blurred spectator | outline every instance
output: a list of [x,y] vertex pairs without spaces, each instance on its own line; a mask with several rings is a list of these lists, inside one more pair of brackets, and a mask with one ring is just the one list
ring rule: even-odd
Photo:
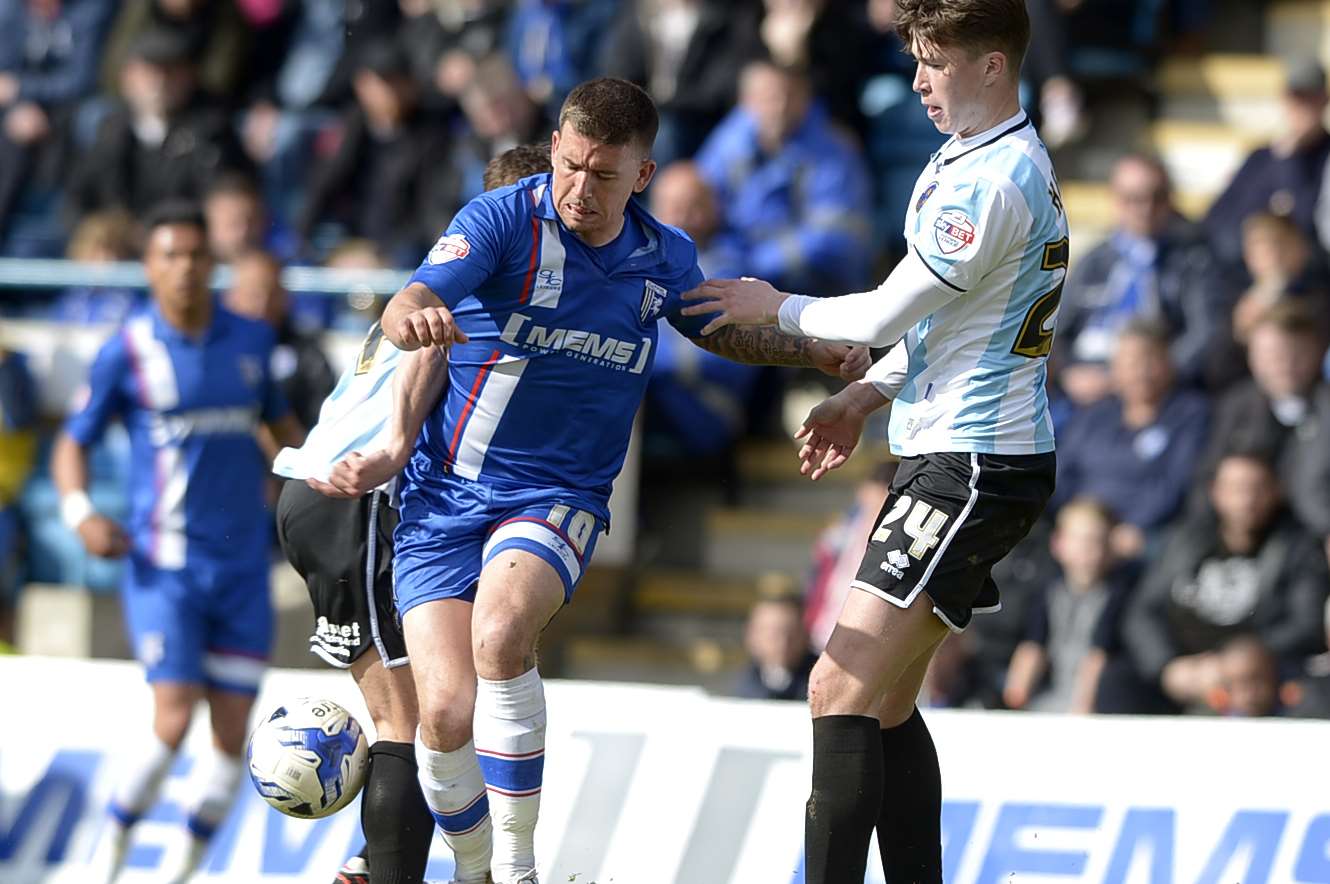
[[1284,665],[1298,665],[1306,656],[1325,650],[1320,621],[1329,585],[1323,551],[1283,509],[1281,489],[1272,465],[1260,456],[1235,452],[1222,459],[1210,488],[1214,519],[1208,513],[1188,519],[1174,533],[1160,559],[1153,564],[1127,608],[1124,638],[1137,670],[1152,691],[1160,691],[1169,702],[1183,708],[1207,704],[1224,680],[1218,651],[1232,638],[1250,633],[1260,639]]
[[[694,347],[668,323],[660,326],[658,351],[647,393],[647,438],[656,450],[646,452],[653,457],[724,456],[746,428],[750,396],[764,370],[760,367],[739,364]],[[738,276],[741,272],[740,254],[716,235],[719,219],[714,195],[693,164],[680,161],[659,171],[649,195],[652,213],[658,220],[683,230],[697,243],[699,264],[707,278]]]
[[1132,153],[1116,161],[1110,181],[1117,227],[1107,239],[1078,260],[1063,290],[1056,337],[1061,365],[1056,376],[1062,389],[1077,405],[1086,406],[1109,394],[1111,383],[1107,366],[1119,331],[1133,317],[1145,317],[1165,324],[1173,337],[1171,355],[1180,380],[1187,384],[1201,379],[1209,347],[1222,323],[1217,320],[1224,298],[1216,265],[1202,230],[1182,218],[1173,204],[1168,173],[1156,157]]
[[18,509],[15,505],[20,492],[32,468],[36,451],[37,393],[24,355],[0,347],[0,649],[13,642],[13,615],[15,602],[22,578]]
[[317,223],[334,222],[350,236],[371,238],[391,259],[404,267],[415,263],[458,207],[458,183],[456,173],[443,159],[448,155],[449,138],[441,123],[420,112],[417,86],[411,77],[404,55],[392,41],[385,40],[367,45],[356,66],[354,80],[356,104],[344,117],[340,143],[335,152],[319,161],[311,174],[305,203],[297,223],[297,233],[308,243]]
[[67,170],[61,136],[76,101],[89,93],[95,84],[97,59],[105,26],[112,8],[108,0],[9,0],[0,6],[0,247],[3,243],[11,215],[34,182],[47,189],[60,185]]
[[1022,70],[1022,78],[1029,81],[1038,96],[1037,107],[1040,136],[1051,149],[1056,149],[1083,136],[1088,128],[1082,92],[1071,77],[1068,41],[1070,28],[1066,16],[1066,4],[1055,0],[1028,0],[1027,7],[1030,16],[1032,40]]
[[[348,275],[352,280],[355,276],[354,271],[386,269],[390,264],[373,241],[361,238],[352,238],[341,241],[329,253],[323,264],[329,269],[352,271]],[[385,300],[369,288],[352,283],[345,300],[345,308],[333,310],[337,327],[359,334],[381,314]]]
[[824,649],[838,618],[851,582],[855,579],[871,534],[875,529],[898,465],[895,459],[878,464],[856,488],[854,500],[849,509],[819,536],[813,548],[813,562],[805,595],[805,619],[814,649]]
[[445,110],[456,102],[464,89],[476,77],[476,66],[479,61],[501,50],[506,22],[506,11],[501,0],[398,0],[402,17],[398,36],[408,56],[413,74],[428,96],[425,104]]
[[478,61],[473,79],[462,88],[460,100],[467,126],[458,131],[449,163],[458,179],[458,201],[463,203],[481,192],[483,172],[489,160],[518,145],[548,140],[554,126],[525,92],[510,62],[504,55],[492,55]]
[[[1202,476],[1210,477],[1225,453],[1232,450],[1261,451],[1270,459],[1289,494],[1294,511],[1302,518],[1306,495],[1330,496],[1330,489],[1308,477],[1315,469],[1308,464],[1312,448],[1328,443],[1321,429],[1330,426],[1330,390],[1321,379],[1320,366],[1326,348],[1318,317],[1305,303],[1285,302],[1267,309],[1251,326],[1246,356],[1252,377],[1230,388],[1217,402],[1202,465]],[[1319,533],[1330,533],[1330,524],[1321,526],[1315,517],[1308,526]],[[1310,513],[1325,509],[1330,503],[1305,507]]]
[[225,307],[238,315],[266,322],[277,331],[277,342],[271,354],[270,375],[281,387],[287,401],[304,429],[314,427],[324,398],[333,390],[335,376],[326,356],[314,337],[298,332],[290,316],[290,298],[281,281],[281,264],[274,255],[260,250],[252,250],[234,257],[231,264],[232,283],[224,298]]
[[1278,664],[1273,654],[1257,637],[1242,635],[1228,641],[1218,653],[1219,687],[1211,696],[1209,704],[1216,712],[1235,717],[1261,717],[1279,714],[1281,710]]
[[[137,224],[125,211],[112,209],[87,215],[76,226],[68,244],[67,257],[71,260],[89,264],[106,264],[133,260],[138,257]],[[144,293],[140,289],[117,286],[79,285],[67,289],[58,296],[50,308],[48,318],[63,322],[120,324],[133,312],[145,303]]]
[[1252,325],[1269,307],[1290,296],[1323,299],[1330,284],[1321,261],[1316,256],[1313,243],[1290,218],[1260,211],[1243,221],[1243,259],[1252,285],[1238,298],[1232,313],[1232,336],[1239,344],[1245,344]]
[[249,165],[234,136],[228,115],[197,89],[196,71],[188,40],[173,31],[154,29],[137,34],[119,75],[125,100],[103,121],[94,144],[82,158],[71,185],[70,201],[78,214],[109,208],[122,208],[138,216],[165,199],[176,198],[200,199],[210,180],[228,170],[247,170]]
[[815,295],[835,295],[862,288],[867,284],[870,220],[870,191],[867,171],[857,147],[833,127],[822,108],[813,102],[805,73],[766,62],[753,62],[744,69],[740,84],[740,103],[708,137],[695,161],[717,194],[727,229],[742,239],[747,255],[745,273],[765,279],[780,289]]
[[1284,134],[1269,145],[1249,155],[1221,195],[1212,204],[1204,222],[1217,254],[1224,263],[1240,271],[1242,259],[1242,223],[1252,215],[1263,211],[1290,217],[1310,239],[1316,240],[1318,203],[1324,186],[1326,165],[1330,155],[1330,134],[1325,129],[1323,118],[1328,103],[1325,72],[1314,60],[1296,60],[1289,63],[1283,101],[1286,125]]
[[[1295,678],[1281,687],[1281,701],[1292,717],[1330,718],[1330,651],[1307,659]],[[1327,644],[1330,647],[1330,600],[1327,600],[1323,618]]]
[[551,117],[556,117],[563,100],[576,84],[594,74],[596,50],[611,22],[618,4],[617,0],[516,0],[513,6],[507,38],[507,45],[515,68],[528,94]]
[[293,257],[295,245],[290,232],[270,217],[259,184],[251,176],[241,173],[232,173],[219,176],[209,184],[202,201],[208,227],[209,245],[215,260],[221,263],[229,263],[241,254],[256,249],[263,249],[285,258]]
[[812,94],[824,105],[833,119],[859,132],[863,130],[863,118],[859,106],[859,94],[867,73],[864,67],[865,58],[873,58],[874,31],[870,28],[865,3],[850,0],[763,0],[765,11],[759,26],[761,43],[767,57],[778,66],[807,70]]
[[653,154],[661,166],[694,154],[707,134],[735,104],[736,86],[741,68],[758,50],[756,18],[747,10],[721,0],[632,0],[623,4],[602,48],[601,69],[605,75],[631,80],[646,89],[657,105],[661,120]]
[[1051,542],[1052,554],[1062,573],[1034,603],[1025,640],[1018,646],[1008,669],[1003,699],[1009,708],[1057,712],[1092,713],[1099,681],[1109,655],[1118,652],[1121,617],[1130,587],[1128,572],[1116,567],[1110,543],[1114,520],[1111,513],[1095,500],[1081,497],[1060,509]]
[[164,32],[170,34],[183,46],[186,56],[192,60],[200,88],[217,98],[228,98],[238,94],[246,72],[248,53],[248,32],[233,0],[124,0],[108,39],[102,62],[104,92],[118,94],[129,100],[128,90],[121,73],[136,53],[135,44],[148,32]]
[[1208,404],[1202,395],[1176,387],[1170,356],[1168,331],[1158,323],[1135,318],[1119,332],[1110,367],[1113,394],[1071,416],[1059,440],[1058,475],[1054,506],[1083,494],[1102,501],[1121,522],[1113,536],[1114,552],[1125,559],[1135,558],[1146,550],[1147,541],[1175,515],[1189,490],[1206,439]]
[[546,141],[540,143],[520,145],[504,152],[487,163],[482,178],[484,191],[494,190],[504,186],[506,181],[520,180],[534,169],[550,172],[551,143]]
[[682,230],[692,238],[697,248],[699,266],[707,278],[733,278],[743,275],[745,257],[736,238],[721,231],[721,214],[715,194],[696,164],[688,161],[681,161],[662,167],[654,178],[650,193],[651,212],[658,220]]
[[811,650],[803,618],[802,605],[793,581],[781,574],[766,574],[759,582],[759,598],[750,612],[745,632],[745,647],[751,660],[734,691],[738,696],[753,699],[782,700],[807,700],[808,678],[818,654]]

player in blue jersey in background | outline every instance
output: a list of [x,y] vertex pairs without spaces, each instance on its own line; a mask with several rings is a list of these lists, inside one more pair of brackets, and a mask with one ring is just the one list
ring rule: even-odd
[[570,598],[610,517],[607,504],[650,373],[659,318],[666,318],[703,348],[743,362],[811,366],[852,376],[866,368],[865,350],[793,338],[774,330],[729,329],[702,338],[701,324],[680,316],[680,294],[702,281],[694,245],[683,233],[657,222],[630,197],[646,188],[656,168],[650,153],[657,129],[657,113],[647,94],[626,80],[598,79],[580,85],[566,98],[552,142],[552,172],[476,198],[465,206],[382,317],[384,333],[403,350],[452,341],[453,325],[469,339],[449,351],[449,392],[429,419],[403,476],[401,522],[395,534],[396,595],[414,672],[421,717],[416,751],[424,796],[456,857],[458,882],[536,882],[534,837],[543,773],[546,711],[534,650],[540,631]]
[[941,883],[941,782],[936,749],[915,703],[930,660],[949,631],[961,632],[974,614],[998,611],[1001,601],[990,571],[1028,532],[1052,495],[1055,471],[1053,427],[1046,393],[1047,365],[1068,258],[1067,224],[1051,160],[1018,100],[1019,69],[1031,35],[1024,0],[897,0],[896,30],[917,61],[914,87],[937,130],[953,135],[924,167],[905,217],[905,236],[911,250],[877,290],[821,300],[781,293],[759,280],[712,281],[689,294],[688,314],[718,313],[708,327],[773,324],[790,333],[893,348],[864,378],[814,408],[803,425],[802,471],[815,478],[843,463],[858,442],[868,414],[891,403],[889,442],[902,462],[832,635],[810,678],[813,748],[812,788],[806,811],[806,878],[809,884],[860,884],[864,879],[868,846],[875,827],[887,882]]
[[[134,823],[153,805],[201,698],[209,703],[215,753],[210,773],[186,819],[191,841],[175,882],[185,881],[201,861],[211,835],[224,819],[244,771],[243,752],[250,712],[274,634],[268,587],[269,535],[265,504],[268,463],[255,435],[265,426],[283,444],[298,444],[302,434],[268,368],[275,335],[268,326],[221,310],[208,289],[212,266],[202,211],[189,203],[168,203],[147,218],[144,264],[153,303],[104,343],[90,370],[88,395],[55,442],[51,472],[61,495],[61,516],[94,556],[127,558],[122,602],[133,650],[145,668],[155,703],[151,734],[127,766],[109,807],[113,821],[108,877],[114,881],[123,865]],[[87,494],[87,452],[114,418],[123,421],[131,438],[130,519],[124,527],[95,512]]]

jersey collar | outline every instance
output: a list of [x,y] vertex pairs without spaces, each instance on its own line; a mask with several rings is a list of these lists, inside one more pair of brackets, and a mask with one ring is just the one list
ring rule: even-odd
[[[625,209],[625,224],[635,219],[643,233],[646,243],[631,254],[621,267],[615,268],[611,275],[622,273],[641,273],[668,262],[669,257],[662,246],[664,239],[660,223],[649,214],[640,204],[637,197],[631,197]],[[552,190],[552,173],[526,179],[533,202],[533,214],[540,219],[554,221],[563,230],[567,230],[553,205]],[[585,246],[582,241],[570,232],[568,237]]]
[[214,341],[225,334],[229,316],[220,303],[220,299],[214,298],[211,322],[203,334],[198,337],[187,335],[166,321],[155,301],[152,301],[148,309],[152,320],[155,336],[160,340],[173,339],[184,343],[197,344]]
[[1005,137],[1031,125],[1031,121],[1023,109],[1018,109],[1017,113],[986,131],[962,138],[954,135],[934,156],[936,170],[948,165],[966,155],[995,143]]

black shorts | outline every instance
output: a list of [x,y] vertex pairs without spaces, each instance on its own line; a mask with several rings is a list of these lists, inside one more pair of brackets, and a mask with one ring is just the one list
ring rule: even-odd
[[1000,610],[1000,597],[990,570],[1028,533],[1040,516],[1055,487],[1055,454],[1003,455],[962,453],[939,453],[903,458],[852,586],[878,596],[902,608],[909,606],[920,591],[926,591],[938,616],[954,631],[964,630],[973,614]]
[[277,502],[277,534],[287,559],[306,582],[316,618],[310,641],[310,651],[337,668],[346,668],[373,646],[387,667],[401,666],[407,662],[403,633],[393,598],[392,577],[393,546],[391,538],[399,516],[378,491],[355,500],[328,498],[299,481],[286,481]]

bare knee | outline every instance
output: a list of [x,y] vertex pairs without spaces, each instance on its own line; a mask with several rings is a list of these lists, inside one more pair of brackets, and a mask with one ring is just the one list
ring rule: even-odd
[[521,618],[496,613],[486,617],[483,622],[473,623],[473,645],[476,670],[480,677],[493,680],[516,678],[535,666],[534,637]]
[[169,700],[157,699],[154,711],[153,729],[157,738],[163,743],[173,749],[179,748],[189,728],[193,711],[193,698],[173,698]]
[[395,742],[412,742],[419,721],[419,714],[410,667],[402,667],[390,670],[385,668],[380,661],[373,661],[373,667],[359,671],[352,667],[374,725],[378,739]]
[[419,727],[421,739],[428,748],[437,751],[452,751],[464,745],[471,739],[475,702],[475,689],[473,684],[469,689],[432,692],[431,696],[420,696],[419,701]]
[[865,682],[840,666],[830,657],[824,654],[815,665],[809,679],[809,702],[811,715],[815,718],[835,714],[869,714],[874,707],[874,697],[870,696],[871,690]]
[[224,691],[212,691],[209,695],[210,719],[216,748],[230,756],[238,756],[244,752],[250,714],[253,706],[254,696]]

